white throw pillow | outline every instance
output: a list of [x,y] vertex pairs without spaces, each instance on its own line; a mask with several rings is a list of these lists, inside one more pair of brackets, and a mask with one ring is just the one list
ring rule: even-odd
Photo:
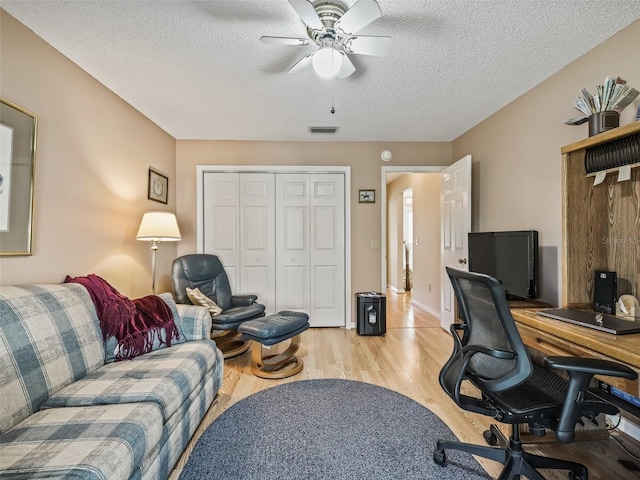
[[188,287],[186,289],[187,296],[194,305],[202,306],[208,309],[212,317],[217,315],[221,313],[222,309],[212,300],[201,292],[198,288],[192,289]]

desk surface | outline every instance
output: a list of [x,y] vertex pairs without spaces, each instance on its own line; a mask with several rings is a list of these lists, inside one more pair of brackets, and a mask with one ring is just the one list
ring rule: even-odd
[[546,333],[593,351],[640,370],[640,334],[615,335],[557,320],[535,314],[538,309],[512,309],[512,314],[516,323],[526,325],[535,330]]

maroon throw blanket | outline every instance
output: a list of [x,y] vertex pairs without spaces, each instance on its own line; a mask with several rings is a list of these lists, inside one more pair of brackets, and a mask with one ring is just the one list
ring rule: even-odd
[[[116,360],[130,359],[151,351],[155,340],[167,347],[171,347],[171,340],[180,338],[172,312],[166,303],[159,296],[151,295],[132,300],[121,294],[105,280],[93,273],[85,277],[66,277],[65,283],[78,283],[84,286],[88,291],[96,308],[104,341],[113,336],[118,340],[118,350],[116,356]],[[165,333],[163,338],[163,329]]]

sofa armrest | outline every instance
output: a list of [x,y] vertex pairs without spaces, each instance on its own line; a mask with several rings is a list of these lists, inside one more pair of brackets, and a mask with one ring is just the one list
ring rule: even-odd
[[200,306],[177,304],[178,317],[175,322],[181,334],[184,335],[186,341],[206,339],[210,338],[212,322],[210,312],[205,308]]
[[188,341],[206,339],[210,338],[212,322],[210,313],[205,307],[193,305],[180,304],[176,304],[172,295],[168,293],[163,293],[158,295],[169,305],[174,314],[174,319],[182,340]]

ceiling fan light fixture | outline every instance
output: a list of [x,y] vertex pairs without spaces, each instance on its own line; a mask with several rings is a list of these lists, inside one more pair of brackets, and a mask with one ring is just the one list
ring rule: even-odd
[[342,55],[335,49],[331,47],[324,47],[313,54],[312,63],[314,71],[320,76],[324,78],[330,78],[335,76],[341,69],[343,60]]

